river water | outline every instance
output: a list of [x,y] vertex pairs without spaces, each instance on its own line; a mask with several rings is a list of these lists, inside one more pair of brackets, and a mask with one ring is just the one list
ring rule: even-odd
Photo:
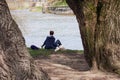
[[11,13],[13,16],[13,17],[19,26],[19,27],[21,30],[25,39],[27,47],[31,47],[29,46],[33,44],[39,47],[42,45],[46,37],[47,36],[49,35],[49,31],[52,30],[54,30],[55,33],[54,36],[61,41],[63,45],[66,49],[79,50],[83,50],[83,48],[82,44],[79,30],[77,21],[76,20],[75,16],[67,16],[61,15],[47,14],[43,14],[39,12],[31,12],[28,10],[13,10],[15,11],[11,11]]

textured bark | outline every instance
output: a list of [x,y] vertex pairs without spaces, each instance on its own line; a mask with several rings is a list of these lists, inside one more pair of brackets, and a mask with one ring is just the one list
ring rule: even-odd
[[50,80],[48,76],[42,69],[40,71],[37,66],[35,66],[34,60],[31,58],[29,54],[25,45],[25,42],[23,36],[22,38],[22,34],[18,27],[18,26],[14,20],[13,20],[11,16],[7,5],[5,1],[6,0],[0,0],[0,80]]
[[120,71],[120,1],[118,0],[66,0],[68,4],[73,11],[76,16],[77,20],[79,24],[79,27],[81,34],[82,41],[84,48],[85,57],[90,67],[94,69],[106,70],[111,71],[116,71],[114,72]]

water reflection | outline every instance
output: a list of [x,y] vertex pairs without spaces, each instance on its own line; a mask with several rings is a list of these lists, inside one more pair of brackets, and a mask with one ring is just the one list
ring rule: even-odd
[[65,16],[61,15],[47,14],[43,14],[39,12],[30,12],[27,10],[14,10],[16,11],[11,11],[11,12],[20,28],[26,41],[26,45],[29,47],[32,44],[34,44],[40,47],[48,34],[49,34],[49,30],[53,30],[55,31],[55,35],[54,36],[58,39],[60,39],[63,45],[66,49],[81,50],[83,50],[83,46],[82,45],[80,36],[79,31],[78,24],[76,20],[75,16]]

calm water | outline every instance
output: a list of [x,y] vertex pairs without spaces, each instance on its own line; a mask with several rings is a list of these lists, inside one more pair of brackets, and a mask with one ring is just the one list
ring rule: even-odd
[[12,14],[20,28],[26,41],[26,44],[28,47],[33,44],[37,45],[39,47],[41,46],[45,39],[48,34],[49,36],[49,31],[52,30],[56,31],[55,32],[55,35],[53,35],[57,38],[55,39],[60,39],[63,45],[66,49],[79,50],[83,50],[83,47],[81,41],[80,34],[77,21],[76,20],[75,16],[65,16],[61,15],[47,14],[43,14],[39,12],[30,12],[27,10],[18,10],[14,11],[11,11]]

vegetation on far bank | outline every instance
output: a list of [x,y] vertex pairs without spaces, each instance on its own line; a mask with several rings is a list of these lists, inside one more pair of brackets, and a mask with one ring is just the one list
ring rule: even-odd
[[30,11],[35,12],[41,12],[42,11],[42,7],[40,6],[31,8],[30,7]]
[[28,50],[31,56],[34,57],[35,57],[39,55],[45,56],[49,56],[51,54],[69,54],[70,53],[75,54],[80,53],[78,54],[83,54],[83,50],[68,50],[70,49],[64,50],[60,50],[56,52],[53,50],[41,49],[37,50],[33,50],[29,48],[28,49]]
[[68,6],[66,2],[66,0],[62,0],[54,2],[55,3],[51,6]]

